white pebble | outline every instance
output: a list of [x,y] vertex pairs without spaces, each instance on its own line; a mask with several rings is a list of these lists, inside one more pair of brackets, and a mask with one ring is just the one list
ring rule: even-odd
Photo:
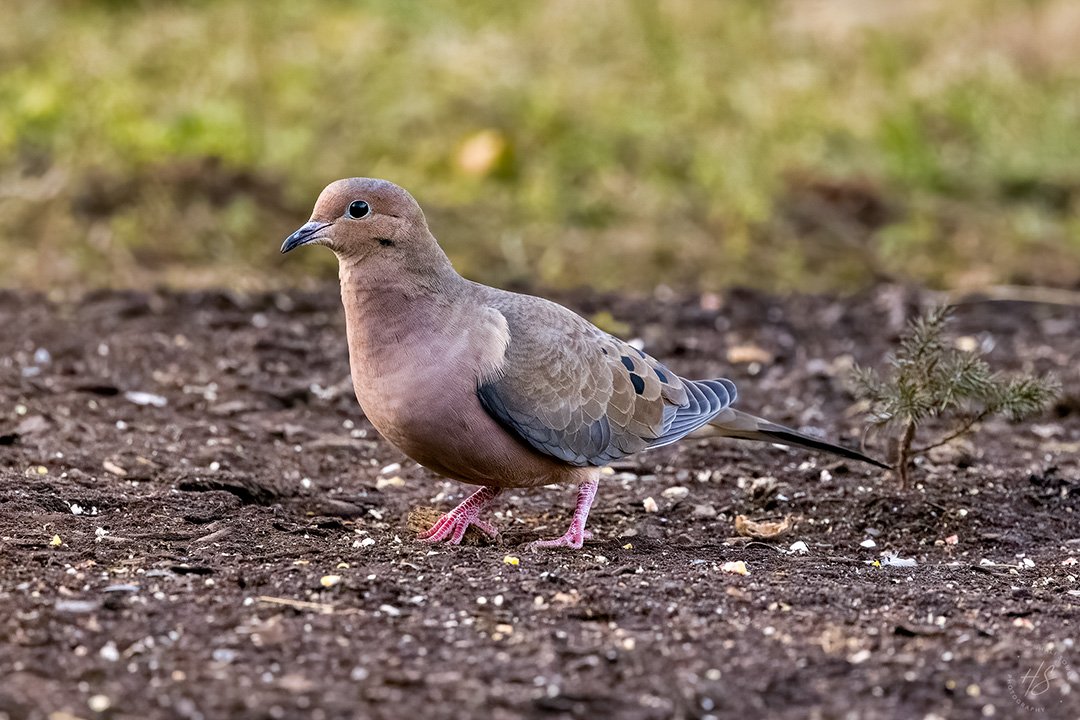
[[156,407],[165,407],[167,404],[167,399],[162,396],[147,392],[139,391],[126,391],[123,396],[129,401],[138,405],[150,405]]
[[848,661],[852,664],[860,664],[870,659],[871,655],[870,651],[866,649],[862,649],[857,651],[848,657]]
[[674,501],[678,501],[686,498],[689,494],[689,489],[684,486],[674,486],[666,488],[662,493],[662,496],[667,499]]
[[807,545],[804,541],[796,541],[789,546],[789,552],[797,554],[804,555],[808,553],[809,549]]
[[237,655],[236,651],[228,648],[217,648],[212,653],[212,659],[216,662],[223,664],[227,664],[231,663],[236,659]]
[[93,712],[102,713],[108,710],[111,706],[111,701],[109,697],[101,694],[97,694],[90,697],[87,702],[89,707]]

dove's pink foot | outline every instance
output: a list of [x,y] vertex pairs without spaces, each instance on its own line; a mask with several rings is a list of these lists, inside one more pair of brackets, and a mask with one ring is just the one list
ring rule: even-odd
[[480,513],[497,497],[501,489],[484,487],[474,493],[452,510],[441,517],[430,530],[419,535],[418,539],[424,542],[431,543],[446,541],[452,544],[459,544],[469,526],[473,525],[494,539],[498,534],[497,529],[490,523],[479,518]]
[[579,487],[576,509],[568,531],[561,537],[549,540],[536,541],[529,544],[529,549],[558,547],[569,547],[575,549],[581,549],[584,541],[593,535],[585,529],[587,518],[598,489],[598,480],[594,477],[582,483]]

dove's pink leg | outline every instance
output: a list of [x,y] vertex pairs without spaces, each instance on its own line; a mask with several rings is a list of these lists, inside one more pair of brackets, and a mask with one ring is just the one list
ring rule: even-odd
[[592,534],[585,530],[587,518],[598,489],[598,480],[595,476],[581,483],[578,494],[576,509],[568,531],[561,537],[550,540],[535,541],[529,544],[529,548],[568,547],[575,549],[580,549],[586,539]]
[[440,542],[445,540],[451,544],[460,544],[468,526],[473,525],[493,538],[499,533],[492,524],[479,518],[480,513],[497,497],[501,490],[497,488],[482,487],[452,510],[441,517],[432,528],[418,537],[422,542],[433,543]]

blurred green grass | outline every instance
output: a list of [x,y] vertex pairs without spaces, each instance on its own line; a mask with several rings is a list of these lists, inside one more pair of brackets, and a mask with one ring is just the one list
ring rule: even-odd
[[951,287],[1014,281],[1076,286],[1080,270],[1080,4],[1067,0],[868,3],[857,0],[543,2],[186,1],[0,2],[0,284],[34,287],[167,284],[254,287],[334,276],[332,256],[315,250],[285,263],[276,253],[281,238],[306,219],[320,188],[335,178],[358,175],[387,177],[409,188],[424,206],[434,231],[462,272],[487,282],[607,288],[746,285],[778,290],[847,290],[885,277]]

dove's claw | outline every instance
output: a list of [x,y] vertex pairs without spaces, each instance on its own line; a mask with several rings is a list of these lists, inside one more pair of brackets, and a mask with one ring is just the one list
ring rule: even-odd
[[535,541],[528,544],[527,549],[531,550],[543,548],[568,547],[574,549],[581,549],[583,545],[584,540],[589,539],[593,536],[592,532],[587,530],[580,533],[574,533],[572,529],[559,538]]
[[594,477],[580,484],[575,512],[569,530],[561,537],[549,540],[534,541],[528,545],[528,549],[560,547],[568,547],[574,549],[580,549],[583,545],[584,540],[591,538],[593,534],[585,529],[587,518],[598,488],[598,480]]
[[473,494],[452,510],[444,515],[427,531],[418,536],[419,541],[428,543],[447,542],[459,545],[469,525],[473,525],[492,538],[498,536],[498,530],[490,523],[479,518],[479,514],[499,495],[500,489],[484,487]]

